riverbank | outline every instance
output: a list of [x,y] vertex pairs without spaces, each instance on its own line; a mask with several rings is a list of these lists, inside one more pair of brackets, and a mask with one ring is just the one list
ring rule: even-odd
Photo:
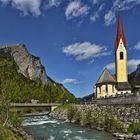
[[[15,108],[17,109],[13,108],[9,110],[14,114],[15,114],[14,121],[12,118],[12,122],[8,123],[7,124],[6,126],[8,130],[12,132],[17,138],[15,138],[14,140],[34,140],[34,136],[33,136],[26,132],[26,131],[22,125],[22,123],[24,119],[23,119],[24,117],[33,116],[40,116],[46,114],[47,114],[48,110],[48,108],[44,108],[41,107],[37,108]],[[15,125],[18,121],[18,125],[16,126],[11,125],[13,124]],[[6,140],[13,140],[13,139],[3,139]],[[18,138],[19,136],[21,138],[19,139]]]
[[10,125],[8,125],[5,127],[1,125],[0,126],[0,140],[34,140],[33,136],[30,135],[21,127],[16,128]]
[[34,140],[33,136],[32,136],[26,132],[22,126],[22,120],[23,122],[22,116],[25,112],[26,115],[26,111],[29,112],[31,111],[28,111],[30,110],[24,109],[24,111],[20,109],[20,110],[13,108],[9,109],[9,110],[7,114],[5,112],[0,114],[0,140]]
[[27,133],[22,127],[22,126],[18,128],[10,127],[10,128],[15,135],[22,138],[21,140],[34,140],[33,136]]
[[99,130],[100,131],[104,131],[108,132],[117,137],[121,140],[126,139],[140,140],[140,121],[139,123],[140,118],[139,111],[140,107],[139,105],[123,106],[107,106],[87,105],[75,106],[67,105],[63,105],[65,106],[61,106],[53,111],[50,115],[50,116],[54,118],[63,120],[68,121],[72,123],[82,125],[80,126],[88,127]]
[[23,140],[22,137],[16,135],[11,129],[4,127],[1,125],[0,126],[0,140]]

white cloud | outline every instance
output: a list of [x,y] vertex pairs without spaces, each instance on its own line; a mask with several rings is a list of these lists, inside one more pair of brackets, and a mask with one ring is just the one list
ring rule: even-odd
[[5,5],[6,4],[10,2],[12,0],[0,0],[1,3]]
[[103,68],[106,68],[110,70],[113,70],[114,72],[115,68],[115,63],[111,63],[107,65]]
[[94,63],[94,61],[96,60],[92,59],[87,63],[90,64]]
[[41,13],[40,8],[41,4],[41,0],[0,0],[1,3],[2,1],[2,4],[11,4],[12,7],[17,9],[21,11],[21,13],[22,11],[24,15],[28,15],[30,13],[34,15],[35,16],[39,16]]
[[83,4],[80,0],[73,0],[75,1],[71,1],[66,8],[65,13],[66,18],[68,19],[72,19],[72,18],[84,16],[88,14],[89,8],[88,6]]
[[98,4],[99,2],[99,0],[91,0],[93,4]]
[[109,26],[110,25],[115,23],[116,21],[116,16],[114,11],[109,11],[106,15],[105,13],[104,19],[105,21],[105,25]]
[[140,59],[132,59],[128,61],[128,66],[130,69],[131,70],[135,70],[140,63]]
[[50,8],[54,6],[57,7],[61,4],[63,0],[48,0],[48,2],[46,6],[46,8]]
[[[0,3],[4,5],[5,5],[9,4],[12,8],[16,8],[17,9],[23,13],[23,15],[28,15],[29,13],[35,16],[38,16],[42,14],[41,8],[44,4],[46,9],[56,6],[54,7],[57,7],[63,2],[66,0],[0,0]],[[140,4],[140,0],[111,0],[109,1],[113,4],[112,5],[109,10],[104,13],[104,17],[105,25],[110,26],[108,25],[114,24],[116,20],[116,17],[115,12],[116,14],[118,10],[118,6],[120,6],[120,10],[129,10],[136,6]],[[67,6],[66,8],[65,6],[65,15],[67,19],[73,19],[71,18],[81,17],[85,16],[89,14],[89,10],[92,6],[88,3],[86,4],[85,5],[83,0],[69,0],[65,1],[69,2]],[[95,11],[94,15],[92,15],[90,16],[90,20],[94,22],[100,17],[100,14],[101,10],[99,9],[103,7],[100,7],[107,1],[95,0],[89,0],[90,2],[97,6],[99,4],[101,5],[97,11]]]
[[134,47],[135,49],[140,50],[140,41],[138,42],[137,43]]
[[78,84],[78,80],[76,79],[66,78],[68,79],[65,79],[60,83],[65,84],[70,84],[70,83],[74,84]]
[[135,6],[139,5],[140,4],[140,0],[117,0],[113,1],[113,4],[109,11],[104,15],[104,17],[105,25],[108,26],[115,23],[116,21],[116,15],[115,12],[116,14],[119,8],[121,11],[129,10],[133,8]]
[[75,43],[67,46],[63,48],[63,53],[65,53],[67,55],[71,55],[77,58],[76,59],[76,60],[81,61],[81,60],[85,60],[87,59],[96,57],[105,55],[109,55],[110,53],[111,52],[107,52],[107,48],[106,47],[102,45],[98,45],[90,43],[91,42],[84,42],[82,43]]
[[96,22],[96,21],[99,17],[100,12],[102,11],[105,5],[103,2],[102,6],[101,4],[99,8],[95,13],[95,14],[90,17],[90,19],[92,22]]
[[[131,59],[129,60],[128,61],[128,68],[130,72],[134,71],[140,63],[140,59]],[[111,63],[107,65],[103,68],[107,67],[105,68],[108,68],[110,70],[115,71],[115,63]]]
[[100,16],[96,13],[90,17],[90,19],[92,22],[96,22],[96,21],[99,17]]
[[126,0],[120,1],[122,0],[116,0],[114,3],[114,7],[118,7],[118,4],[120,6],[120,10],[128,10],[134,7],[135,6],[140,4],[140,0]]

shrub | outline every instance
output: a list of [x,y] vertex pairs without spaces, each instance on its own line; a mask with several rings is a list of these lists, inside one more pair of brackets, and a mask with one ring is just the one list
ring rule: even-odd
[[81,112],[80,123],[82,126],[86,126],[90,125],[91,111],[92,110],[87,109],[89,110],[85,110]]
[[22,118],[16,113],[12,113],[12,115],[10,115],[10,121],[14,127],[19,127],[20,126],[22,122]]
[[80,122],[80,119],[81,113],[78,111],[76,111],[72,119],[73,122],[77,124],[81,123]]
[[96,128],[98,123],[98,121],[97,114],[95,112],[93,116],[91,116],[90,120],[90,124],[91,128]]
[[68,109],[67,114],[68,120],[71,122],[74,116],[77,111],[78,110],[74,107],[72,107]]
[[129,126],[128,131],[129,132],[130,132],[136,135],[139,134],[140,134],[140,122],[138,123],[134,123]]

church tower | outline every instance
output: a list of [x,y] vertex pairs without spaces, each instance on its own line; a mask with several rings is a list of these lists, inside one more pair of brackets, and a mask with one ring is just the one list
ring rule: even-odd
[[105,68],[105,69],[101,75],[96,83],[96,88],[95,92],[96,98],[100,98],[104,97],[104,98],[112,96],[114,97],[119,94],[131,94],[131,87],[128,81],[128,76],[127,59],[127,54],[126,41],[125,36],[123,31],[122,18],[120,14],[118,17],[118,21],[117,34],[115,44],[115,65],[116,71],[115,76],[111,74],[107,68]]
[[128,76],[127,61],[127,54],[126,41],[125,36],[123,30],[122,19],[121,15],[119,15],[118,20],[118,24],[117,33],[115,47],[115,55],[116,59],[115,57],[116,63],[115,62],[116,68],[116,79],[117,83],[127,83],[128,81]]

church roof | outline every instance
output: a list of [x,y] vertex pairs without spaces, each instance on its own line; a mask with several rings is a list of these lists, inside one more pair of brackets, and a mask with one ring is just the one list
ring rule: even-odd
[[119,82],[117,85],[117,89],[120,90],[130,90],[131,88],[130,84],[127,82]]
[[121,38],[125,47],[126,47],[126,41],[125,36],[123,31],[122,18],[120,14],[118,17],[118,26],[117,30],[116,43],[116,49],[118,47],[120,40]]
[[101,75],[96,84],[100,84],[111,83],[116,83],[116,81],[112,75],[110,73],[107,68],[105,68]]

